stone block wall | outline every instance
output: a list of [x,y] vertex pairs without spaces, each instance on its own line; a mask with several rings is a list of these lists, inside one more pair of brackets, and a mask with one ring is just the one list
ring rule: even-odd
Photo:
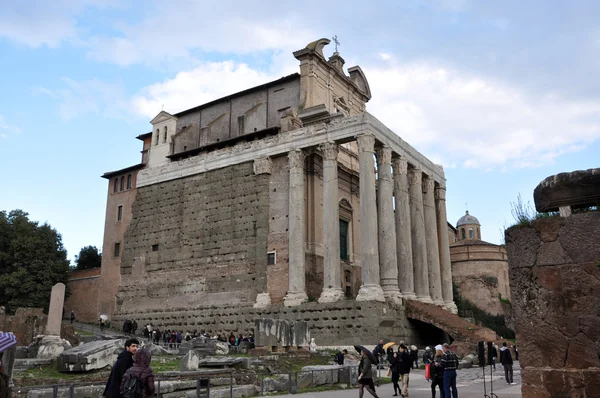
[[600,294],[600,211],[572,215],[567,218],[558,217],[533,221],[529,226],[516,226],[506,230],[506,242],[509,261],[509,274],[523,382],[522,392],[524,397],[597,397],[600,390]]
[[135,319],[140,326],[149,323],[161,330],[166,329],[176,329],[186,331],[209,331],[213,334],[224,333],[228,335],[232,332],[236,334],[242,333],[246,334],[253,333],[256,319],[276,319],[296,322],[303,321],[307,323],[311,335],[319,346],[332,346],[362,344],[376,344],[380,338],[395,341],[403,340],[415,344],[420,344],[419,333],[415,326],[408,321],[403,307],[392,307],[385,303],[373,302],[358,302],[351,300],[343,300],[336,303],[325,304],[317,303],[309,303],[297,308],[287,308],[280,305],[273,305],[264,309],[255,309],[248,305],[230,305],[189,308],[175,306],[143,313],[125,312],[118,314],[113,321],[120,326],[125,319]]
[[101,267],[90,269],[71,272],[69,283],[71,294],[65,301],[64,306],[64,316],[69,318],[71,311],[75,311],[77,321],[95,323],[98,319],[99,315],[98,311],[99,291],[101,288]]
[[16,336],[18,345],[27,345],[33,342],[35,336],[45,333],[48,317],[47,315],[43,314],[42,308],[18,308],[14,315],[5,314],[4,307],[0,307],[0,327],[2,331],[11,332]]
[[133,218],[125,236],[121,265],[121,285],[117,299],[118,312],[140,314],[132,319],[138,320],[152,311],[176,307],[195,307],[200,305],[253,303],[258,290],[262,289],[260,282],[265,280],[269,206],[269,175],[253,175],[253,163],[249,162],[188,177],[138,188],[138,194],[133,206]]

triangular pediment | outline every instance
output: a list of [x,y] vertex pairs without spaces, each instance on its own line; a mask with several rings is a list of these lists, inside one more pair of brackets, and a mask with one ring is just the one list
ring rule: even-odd
[[163,122],[170,119],[177,120],[177,118],[165,111],[161,111],[158,115],[153,118],[150,123],[153,125]]

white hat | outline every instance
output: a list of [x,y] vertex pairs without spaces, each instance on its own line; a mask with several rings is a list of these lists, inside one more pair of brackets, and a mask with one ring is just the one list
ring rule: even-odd
[[437,351],[438,350],[442,350],[442,348],[443,348],[441,344],[439,344],[435,346],[435,350]]
[[426,347],[426,351],[430,351],[430,347],[428,347],[430,346]]

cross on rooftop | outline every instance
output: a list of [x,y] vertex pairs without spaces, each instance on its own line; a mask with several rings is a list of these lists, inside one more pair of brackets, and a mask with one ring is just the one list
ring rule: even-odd
[[332,39],[335,44],[335,52],[338,52],[338,47],[340,44],[339,39],[338,41],[338,37],[336,34]]

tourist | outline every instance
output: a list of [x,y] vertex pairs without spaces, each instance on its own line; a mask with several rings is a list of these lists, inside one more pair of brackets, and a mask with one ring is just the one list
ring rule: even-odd
[[404,366],[398,352],[393,353],[392,362],[391,360],[390,365],[391,379],[393,384],[394,392],[393,396],[397,396],[402,391],[400,386],[398,383],[400,379],[400,371],[402,366]]
[[491,365],[492,365],[494,370],[496,370],[496,364],[498,356],[498,349],[497,345],[493,344],[492,347],[492,352]]
[[70,320],[72,325],[74,321],[76,317],[75,318],[75,314],[74,310],[72,310],[70,316]]
[[162,335],[159,328],[156,328],[155,332],[154,330],[154,337],[153,339],[156,345],[157,344],[158,346],[161,337]]
[[348,353],[348,352],[345,348],[344,350],[340,352],[340,351],[335,355],[335,359],[334,359],[337,364],[342,366],[344,365],[345,357]]
[[128,384],[128,380],[137,380],[142,386],[142,398],[148,398],[155,394],[154,374],[152,368],[150,368],[151,357],[151,353],[148,349],[144,348],[138,351],[135,357],[134,365],[128,369],[123,378],[120,389],[121,395],[126,392],[127,387],[131,385],[131,381]]
[[184,338],[186,342],[191,340],[192,338],[192,337],[189,331],[187,331]]
[[448,344],[444,343],[442,347],[444,354],[440,362],[440,366],[444,369],[443,377],[444,383],[444,398],[451,398],[450,392],[452,391],[452,398],[458,398],[458,394],[456,385],[456,381],[457,375],[456,371],[458,368],[458,358],[450,349]]
[[136,353],[139,346],[139,341],[134,338],[126,341],[125,344],[125,348],[118,356],[116,361],[111,370],[111,372],[102,396],[109,398],[120,398],[120,388],[123,377],[126,372],[134,363],[133,357]]
[[316,353],[317,349],[317,345],[314,338],[311,338],[310,345],[309,344],[309,349],[311,353]]
[[104,318],[102,317],[99,319],[101,334],[104,330],[105,326],[105,322],[106,322]]
[[404,398],[408,396],[408,392],[410,373],[412,366],[413,362],[409,354],[408,349],[405,344],[400,344],[398,351],[398,356],[401,363],[399,366],[399,371],[401,379],[401,394]]
[[444,387],[444,370],[441,366],[440,363],[443,356],[443,352],[441,349],[441,345],[439,350],[436,350],[435,355],[431,363],[431,384],[432,398],[436,398],[436,387],[438,387],[440,391],[440,398],[445,398]]
[[229,337],[229,343],[231,346],[235,346],[236,344],[236,340],[235,336],[232,331]]
[[433,354],[430,347],[426,347],[426,348],[423,354],[422,359],[423,364],[428,365],[426,364],[430,364],[433,358]]
[[132,333],[134,336],[138,327],[137,321],[133,320],[132,325]]
[[385,351],[383,347],[384,345],[384,343],[382,339],[380,339],[379,342],[379,344],[374,348],[373,353],[377,359],[378,363],[377,365],[383,362],[381,358],[385,356]]
[[363,398],[364,392],[364,388],[374,397],[378,398],[378,395],[376,394],[372,371],[372,362],[364,351],[361,351],[361,358],[358,369],[359,374],[358,378],[359,384],[359,398]]
[[414,369],[418,369],[419,365],[418,364],[418,349],[415,345],[411,345],[409,353],[410,357],[412,361],[412,368]]
[[391,346],[387,348],[386,353],[386,357],[388,364],[392,365],[391,364],[394,358],[394,351],[392,347]]
[[178,345],[180,345],[183,339],[182,331],[181,330],[177,332],[176,337],[176,341]]
[[513,381],[513,362],[512,355],[510,351],[507,346],[507,342],[504,342],[502,347],[500,351],[500,360],[502,365],[504,369],[506,382],[510,385],[515,384]]
[[2,362],[0,360],[0,398],[10,398],[11,394],[10,395],[9,384],[9,377],[5,370]]
[[519,357],[518,348],[516,344],[514,346],[515,356],[515,360],[518,361],[519,361]]

